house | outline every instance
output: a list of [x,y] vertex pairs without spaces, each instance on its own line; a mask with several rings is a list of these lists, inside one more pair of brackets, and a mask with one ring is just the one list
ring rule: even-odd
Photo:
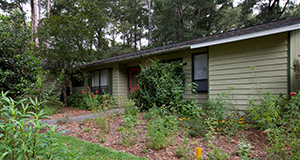
[[[81,93],[81,90],[87,90],[87,86],[91,86],[93,90],[102,90],[116,97],[126,95],[138,88],[138,80],[137,76],[140,71],[139,65],[144,63],[150,58],[156,58],[163,60],[175,61],[179,60],[186,65],[183,66],[186,77],[186,82],[195,82],[198,84],[197,93],[193,93],[190,89],[186,89],[185,94],[186,99],[196,98],[200,102],[206,102],[208,98],[212,98],[216,97],[218,93],[229,91],[229,87],[233,87],[232,93],[234,94],[236,106],[241,110],[245,110],[247,106],[248,96],[256,92],[252,87],[263,88],[278,95],[280,93],[286,94],[292,91],[298,91],[300,82],[295,78],[295,74],[290,67],[293,63],[300,53],[300,17],[285,19],[231,31],[178,43],[148,49],[87,63],[85,70],[92,73],[92,79],[85,78],[84,83],[78,83],[78,85],[73,85],[72,93]],[[260,78],[254,78],[249,67],[254,66],[255,75]],[[262,86],[256,86],[258,81]]]

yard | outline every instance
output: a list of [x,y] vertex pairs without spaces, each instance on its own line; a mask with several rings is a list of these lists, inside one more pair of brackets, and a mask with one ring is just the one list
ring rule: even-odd
[[[178,151],[178,146],[189,148],[191,148],[187,151],[189,159],[195,159],[196,151],[196,147],[202,147],[202,159],[208,159],[208,153],[213,151],[213,147],[209,146],[209,142],[207,141],[205,136],[188,137],[188,141],[184,142],[186,130],[179,130],[169,138],[170,140],[165,148],[159,149],[148,148],[146,144],[150,141],[147,137],[147,120],[145,119],[146,113],[139,112],[137,117],[138,119],[133,132],[137,133],[137,137],[129,137],[128,144],[124,143],[124,135],[121,130],[126,128],[122,114],[116,112],[116,115],[111,122],[111,128],[107,133],[101,134],[102,130],[95,120],[87,120],[75,122],[76,121],[70,121],[66,123],[62,123],[58,124],[58,131],[67,130],[63,134],[77,138],[81,140],[94,143],[104,147],[132,154],[133,155],[141,157],[145,157],[148,159],[160,159],[164,160],[173,159],[180,159],[182,157]],[[215,147],[222,148],[222,153],[230,153],[229,159],[241,159],[237,154],[237,149],[240,142],[243,138],[248,140],[247,143],[250,143],[252,147],[250,156],[248,158],[266,159],[266,149],[268,146],[268,142],[266,134],[265,132],[250,128],[239,131],[233,136],[228,137],[220,134],[220,132],[210,136],[215,138],[210,140],[210,141]],[[68,115],[69,117],[73,117],[72,113],[77,117],[80,113],[84,114],[88,111],[74,109],[71,113],[69,108],[68,112],[52,115],[55,117],[63,117],[62,115]],[[79,149],[79,154],[83,154],[82,153]],[[246,137],[242,137],[243,134]]]

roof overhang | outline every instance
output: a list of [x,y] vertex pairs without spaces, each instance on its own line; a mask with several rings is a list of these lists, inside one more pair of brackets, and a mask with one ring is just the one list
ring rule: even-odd
[[269,30],[252,33],[238,36],[236,36],[228,38],[216,40],[213,41],[200,43],[191,45],[190,48],[193,49],[204,47],[206,47],[221,44],[232,42],[249,39],[259,37],[275,34],[300,29],[300,23],[292,25]]

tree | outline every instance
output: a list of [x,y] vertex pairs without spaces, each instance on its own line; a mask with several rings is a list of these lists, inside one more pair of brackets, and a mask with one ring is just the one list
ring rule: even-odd
[[[295,16],[300,11],[294,10],[293,12],[293,9],[297,8],[297,5],[291,0],[245,0],[239,5],[242,9],[242,13],[240,17],[241,21],[244,25],[244,26],[248,26],[265,23],[268,22],[278,20],[284,18]],[[257,15],[253,15],[253,10],[257,10],[258,14]]]
[[0,56],[0,90],[9,91],[9,96],[15,98],[29,92],[33,89],[41,86],[39,76],[41,72],[40,62],[39,59],[34,56],[33,47],[33,43],[29,43],[31,36],[30,29],[23,25],[24,14],[17,12],[13,13],[9,17],[1,15],[0,18]]
[[[234,28],[235,21],[231,21],[229,23],[222,20],[227,17],[225,15],[229,13],[231,14],[236,13],[231,1],[227,0],[218,1],[212,0],[200,1],[178,0],[174,1],[170,0],[153,0],[154,3],[153,8],[154,11],[152,19],[153,21],[153,43],[157,46],[188,40],[222,32],[229,30]],[[226,25],[222,24],[225,23]]]
[[101,45],[99,41],[103,42],[102,40],[105,35],[97,34],[106,23],[106,19],[101,9],[96,5],[88,1],[64,0],[59,1],[55,1],[51,7],[51,14],[49,17],[42,20],[42,26],[39,33],[43,38],[40,42],[39,54],[45,62],[45,66],[49,69],[51,73],[61,78],[65,103],[67,102],[66,91],[66,82],[70,81],[73,74],[79,71],[82,66],[86,63],[96,59],[97,55],[101,54]]

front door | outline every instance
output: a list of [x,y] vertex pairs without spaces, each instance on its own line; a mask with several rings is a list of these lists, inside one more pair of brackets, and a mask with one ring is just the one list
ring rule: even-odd
[[135,67],[137,68],[130,68],[129,71],[129,89],[130,95],[134,90],[138,90],[139,88],[139,74],[140,70],[139,67]]

